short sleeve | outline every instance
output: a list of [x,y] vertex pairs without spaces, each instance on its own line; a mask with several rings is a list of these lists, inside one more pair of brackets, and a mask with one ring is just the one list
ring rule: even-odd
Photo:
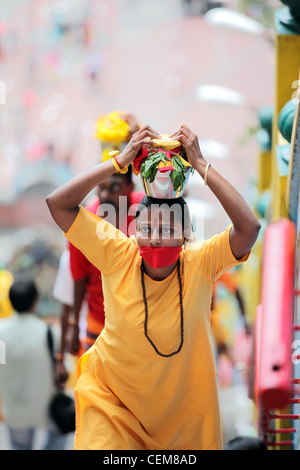
[[75,246],[97,269],[103,273],[110,273],[118,270],[129,256],[131,260],[131,252],[134,248],[134,244],[132,240],[125,235],[111,224],[91,213],[83,207],[80,207],[77,217],[68,231],[64,234],[71,244]]
[[225,231],[203,242],[198,242],[188,248],[186,258],[192,264],[195,271],[214,282],[226,271],[233,267],[238,265],[247,260],[250,254],[250,252],[245,255],[242,259],[238,260],[235,258],[232,252],[229,238],[232,225],[229,225]]

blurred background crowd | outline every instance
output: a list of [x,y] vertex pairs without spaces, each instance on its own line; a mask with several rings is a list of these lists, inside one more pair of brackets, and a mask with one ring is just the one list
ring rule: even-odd
[[[67,241],[54,223],[45,204],[45,198],[52,190],[78,173],[101,161],[101,141],[94,136],[98,118],[116,109],[132,113],[140,124],[148,123],[160,133],[173,133],[185,122],[197,135],[203,154],[239,191],[253,208],[256,202],[255,181],[257,177],[257,110],[274,101],[274,52],[273,25],[274,11],[283,5],[279,0],[231,0],[220,2],[209,0],[59,0],[12,0],[0,3],[0,300],[0,318],[11,315],[12,309],[7,299],[7,293],[14,276],[20,272],[27,273],[35,279],[40,295],[38,314],[43,320],[60,323],[61,306],[53,295],[59,260]],[[220,363],[220,392],[225,441],[239,434],[256,435],[252,402],[247,393],[247,384],[242,373],[244,355],[248,355],[249,343],[235,334],[240,325],[240,306],[235,298],[224,285],[219,292],[229,344],[241,349],[234,369],[225,357]],[[198,239],[204,239],[224,229],[228,222],[222,210],[199,178],[193,174],[188,183],[186,197],[196,221]],[[238,15],[219,22],[209,15],[217,7],[223,7]],[[0,421],[0,448],[10,448],[4,433],[5,423]],[[138,176],[134,176],[136,190],[143,190]],[[233,274],[237,283],[239,273]],[[69,444],[72,449],[72,435]]]

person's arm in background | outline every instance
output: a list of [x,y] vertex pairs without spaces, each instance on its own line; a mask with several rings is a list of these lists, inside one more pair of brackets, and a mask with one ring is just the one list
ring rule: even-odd
[[69,376],[69,374],[64,364],[64,354],[66,350],[66,332],[67,334],[69,316],[73,310],[72,306],[63,303],[61,315],[61,338],[59,351],[57,356],[56,354],[55,371],[55,380],[57,385],[60,389],[64,389]]
[[55,371],[55,379],[58,387],[62,389],[64,388],[69,375],[64,364],[64,354],[66,350],[66,334],[68,327],[69,316],[70,316],[73,310],[73,281],[71,275],[69,263],[69,251],[66,247],[61,255],[58,266],[57,273],[53,290],[53,297],[61,304],[60,323],[60,342],[58,350],[56,354]]
[[64,363],[64,353],[68,352],[73,355],[77,354],[80,346],[79,331],[79,326],[80,312],[83,300],[85,296],[85,289],[86,279],[81,279],[83,280],[74,281],[74,306],[65,305],[64,303],[61,316],[61,341],[59,354],[57,355],[55,367],[55,378],[58,388],[64,389],[69,376],[69,374]]
[[81,308],[85,297],[86,291],[86,278],[74,280],[74,309],[72,319],[69,323],[68,336],[68,350],[71,354],[75,355],[78,353],[80,345],[80,332],[79,325]]
[[235,296],[239,306],[241,316],[242,316],[244,322],[244,326],[246,334],[249,335],[251,334],[251,326],[248,324],[245,311],[244,302],[239,289],[237,288],[236,287]]
[[77,354],[80,346],[80,330],[79,325],[82,305],[86,295],[86,286],[89,273],[88,266],[88,262],[85,256],[73,245],[69,242],[70,264],[70,270],[74,286],[73,293],[73,303],[74,307],[73,314],[69,322],[68,337],[69,338],[68,345],[68,349],[71,354]]

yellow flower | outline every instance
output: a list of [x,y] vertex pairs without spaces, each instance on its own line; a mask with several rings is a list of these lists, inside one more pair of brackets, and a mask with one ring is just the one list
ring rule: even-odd
[[129,125],[124,119],[120,118],[122,111],[114,111],[106,115],[101,116],[98,120],[96,124],[96,132],[94,137],[98,138],[103,142],[107,142],[112,144],[117,145],[127,140],[129,135]]

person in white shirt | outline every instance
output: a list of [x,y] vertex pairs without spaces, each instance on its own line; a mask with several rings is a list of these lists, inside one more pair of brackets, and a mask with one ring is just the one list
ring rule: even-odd
[[[44,446],[44,450],[60,450],[64,448],[67,436],[60,433],[50,419],[48,411],[51,398],[56,390],[53,375],[53,370],[47,340],[47,325],[36,313],[39,297],[35,283],[25,275],[17,275],[9,291],[9,296],[14,312],[10,317],[0,319],[0,340],[5,352],[5,363],[0,363],[0,392],[3,418],[8,428],[12,450],[30,450],[34,448],[35,435],[38,429],[46,431],[46,442]],[[54,350],[58,350],[60,338],[60,329],[51,324],[54,343]]]
[[[69,373],[65,365],[64,358],[64,352],[70,353],[72,337],[70,336],[69,321],[72,315],[74,315],[74,281],[72,277],[70,266],[70,253],[68,248],[65,248],[62,253],[59,262],[56,278],[53,290],[53,297],[62,304],[61,317],[61,335],[60,354],[61,360],[56,361],[55,372],[55,378],[60,387],[64,387],[69,377]],[[86,317],[88,310],[87,300],[84,297],[80,312],[80,323],[79,327],[80,333],[80,337],[85,337],[86,331]]]

